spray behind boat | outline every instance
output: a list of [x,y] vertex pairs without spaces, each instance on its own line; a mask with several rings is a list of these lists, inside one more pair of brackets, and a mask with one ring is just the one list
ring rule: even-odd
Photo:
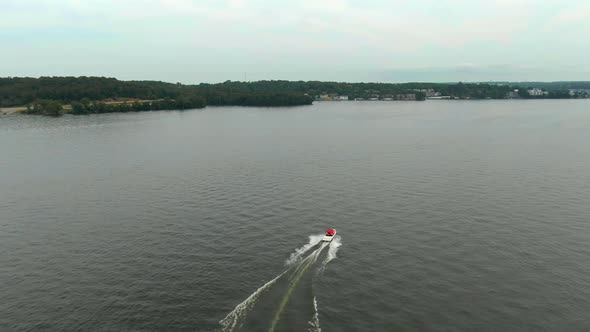
[[[224,319],[220,321],[221,331],[278,331],[288,326],[291,330],[320,331],[318,305],[312,286],[322,274],[326,267],[327,263],[336,258],[336,253],[341,245],[341,237],[336,235],[336,229],[327,229],[325,234],[310,235],[308,243],[295,250],[285,262],[287,269],[276,277],[262,286],[234,308]],[[308,273],[313,271],[317,273]]]

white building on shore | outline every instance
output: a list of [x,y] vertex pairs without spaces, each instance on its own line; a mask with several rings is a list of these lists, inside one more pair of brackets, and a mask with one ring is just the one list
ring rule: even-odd
[[541,90],[543,89],[536,88],[532,88],[534,89],[529,89],[528,92],[530,96],[541,96],[546,95],[549,93],[546,91]]

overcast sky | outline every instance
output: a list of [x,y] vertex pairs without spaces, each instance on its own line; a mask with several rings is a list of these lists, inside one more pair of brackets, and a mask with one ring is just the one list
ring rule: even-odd
[[0,0],[0,76],[83,75],[113,76],[122,79],[147,79],[189,83],[269,79],[403,82],[408,81],[565,80],[590,80],[590,0],[555,1],[509,0],[490,1],[456,0],[401,1],[391,0],[308,0],[286,1],[233,0],[225,1],[201,0]]

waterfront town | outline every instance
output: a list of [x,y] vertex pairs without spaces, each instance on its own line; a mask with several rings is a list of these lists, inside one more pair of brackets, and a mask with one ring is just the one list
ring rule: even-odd
[[[514,89],[507,92],[503,98],[495,98],[489,97],[479,98],[475,98],[468,96],[463,96],[445,95],[433,89],[413,89],[411,93],[389,94],[381,94],[376,90],[366,90],[363,97],[356,97],[345,95],[341,95],[337,93],[329,93],[325,92],[314,97],[315,101],[405,101],[428,100],[442,100],[465,99],[517,99],[528,98],[535,99],[552,98],[550,91],[538,88],[530,88],[528,89]],[[569,98],[590,98],[590,89],[570,89],[566,92]]]

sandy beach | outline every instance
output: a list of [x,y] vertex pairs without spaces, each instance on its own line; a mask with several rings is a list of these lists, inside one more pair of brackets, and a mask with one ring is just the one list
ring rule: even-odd
[[24,106],[21,106],[17,107],[12,107],[4,108],[0,108],[0,115],[12,114],[15,113],[24,111],[27,108]]

